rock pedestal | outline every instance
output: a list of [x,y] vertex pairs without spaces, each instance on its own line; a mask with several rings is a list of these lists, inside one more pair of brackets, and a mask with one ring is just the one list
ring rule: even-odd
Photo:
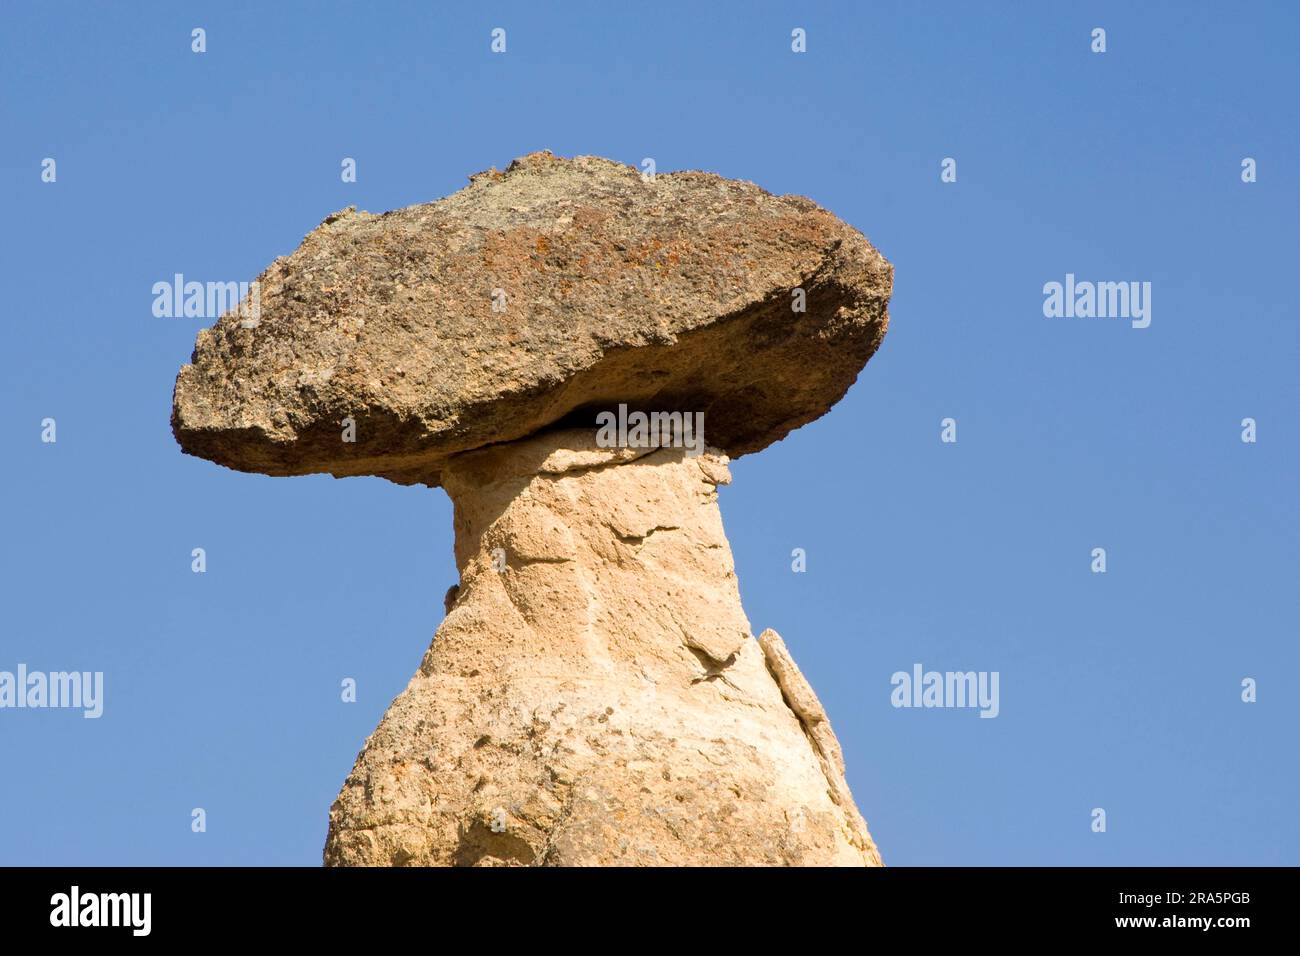
[[717,503],[717,486],[730,481],[726,456],[711,450],[694,458],[682,449],[597,448],[591,431],[565,430],[464,453],[444,462],[440,479],[453,499],[459,584],[448,596],[448,612],[417,672],[369,738],[330,813],[325,863],[338,865],[880,865],[879,855],[844,781],[842,757],[823,710],[773,630],[755,640],[740,603],[734,566]]
[[[774,631],[750,636],[716,502],[716,487],[729,480],[725,458],[758,452],[827,412],[849,389],[886,334],[893,268],[860,232],[805,197],[772,195],[752,183],[691,170],[654,175],[599,157],[562,158],[542,150],[478,175],[452,196],[376,215],[350,208],[331,215],[257,277],[254,316],[234,309],[199,335],[173,393],[172,430],[183,451],[235,469],[271,475],[381,476],[396,483],[446,487],[454,502],[460,583],[448,596],[448,613],[417,673],[366,744],[331,811],[325,859],[328,864],[876,864],[879,858],[845,783],[840,749],[821,706]],[[594,432],[574,430],[615,410],[705,423],[714,452],[596,447]]]

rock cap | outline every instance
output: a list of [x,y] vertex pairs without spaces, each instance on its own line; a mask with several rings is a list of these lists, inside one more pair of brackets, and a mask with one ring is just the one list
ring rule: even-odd
[[440,484],[442,465],[452,455],[564,425],[590,424],[597,412],[624,403],[634,409],[704,413],[707,442],[735,457],[757,451],[823,414],[844,395],[885,334],[893,269],[864,236],[806,198],[772,195],[753,184],[696,171],[644,176],[633,167],[595,157],[562,158],[540,151],[471,177],[469,186],[442,200],[376,215],[349,208],[326,218],[290,256],[277,259],[257,280],[260,315],[255,323],[233,310],[199,334],[191,363],[179,370],[171,424],[183,451],[235,469],[268,474],[379,475],[400,483]]

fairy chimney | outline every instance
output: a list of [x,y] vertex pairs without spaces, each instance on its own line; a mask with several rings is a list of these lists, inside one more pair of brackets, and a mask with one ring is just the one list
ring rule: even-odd
[[235,469],[280,476],[326,473],[443,487],[453,499],[458,583],[447,593],[447,613],[417,671],[365,744],[329,814],[328,865],[873,865],[881,860],[845,781],[842,755],[824,710],[775,631],[752,637],[717,504],[717,488],[729,482],[728,458],[756,452],[827,411],[848,389],[885,334],[893,269],[862,235],[810,201],[697,171],[647,176],[595,156],[563,159],[542,151],[473,177],[468,187],[440,201],[376,215],[348,210],[329,216],[290,256],[276,260],[257,280],[255,301],[204,330],[176,382],[171,427],[184,451]]

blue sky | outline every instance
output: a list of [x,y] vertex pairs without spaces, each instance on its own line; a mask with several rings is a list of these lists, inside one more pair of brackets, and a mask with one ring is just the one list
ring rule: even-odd
[[[455,575],[446,495],[372,479],[272,478],[236,473],[180,454],[168,430],[172,383],[206,320],[154,318],[151,285],[178,272],[203,280],[250,280],[333,211],[350,204],[375,212],[436,199],[462,187],[468,175],[538,149],[716,172],[810,197],[864,232],[896,266],[891,332],[853,389],[829,415],[734,468],[721,502],[751,623],[778,629],[826,706],[845,749],[850,783],[888,864],[1300,864],[1296,749],[1300,544],[1300,341],[1295,308],[1300,13],[1290,4],[732,4],[487,4],[9,4],[0,29],[0,186],[7,222],[0,426],[5,533],[0,538],[0,669],[104,671],[104,717],[54,710],[0,710],[0,864],[319,864],[330,805],[368,733],[419,664]],[[892,708],[890,675],[913,667],[1000,673],[1000,715]],[[1044,317],[1043,283],[1079,279],[1152,282],[1152,323]],[[358,702],[340,702],[341,678],[357,679]],[[340,182],[341,158],[357,159],[357,183]],[[507,53],[491,54],[489,32],[506,28]],[[957,159],[957,183],[940,182],[942,158]],[[207,833],[191,833],[191,808],[207,810]],[[192,28],[207,29],[207,53],[191,53]],[[940,442],[942,418],[957,420],[957,443]],[[1107,52],[1090,52],[1092,28],[1107,29]],[[1090,572],[1093,548],[1107,549],[1107,573]],[[791,53],[792,28],[807,30],[807,53]],[[191,573],[192,548],[206,549],[208,572]],[[1258,182],[1241,182],[1242,158],[1257,160]],[[1244,677],[1258,680],[1258,702],[1241,702]],[[1240,441],[1244,417],[1257,420],[1258,442]],[[57,419],[57,443],[40,441],[44,418]],[[794,547],[807,550],[807,572],[790,571]],[[56,158],[57,182],[41,182],[43,158]],[[1107,832],[1091,832],[1094,807],[1107,810]]]

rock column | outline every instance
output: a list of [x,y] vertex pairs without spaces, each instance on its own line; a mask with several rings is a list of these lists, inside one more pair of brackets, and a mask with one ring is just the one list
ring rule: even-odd
[[774,631],[751,637],[717,503],[717,487],[730,481],[726,457],[713,451],[693,457],[681,449],[596,448],[591,431],[556,431],[451,458],[440,477],[455,506],[455,548],[461,583],[447,595],[448,613],[414,677],[366,743],[331,810],[324,862],[330,865],[880,865],[880,858],[844,781],[842,757],[823,710]]

